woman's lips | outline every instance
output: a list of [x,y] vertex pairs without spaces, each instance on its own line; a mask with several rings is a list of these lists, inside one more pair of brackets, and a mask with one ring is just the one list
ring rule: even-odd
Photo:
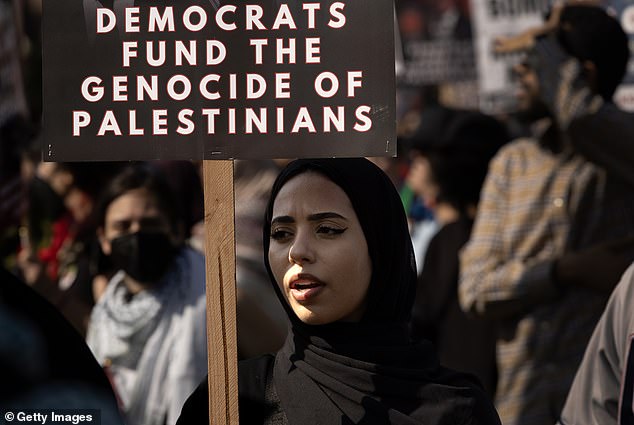
[[317,296],[322,291],[325,286],[323,283],[313,276],[309,275],[296,275],[291,280],[289,286],[291,296],[298,302],[305,302]]

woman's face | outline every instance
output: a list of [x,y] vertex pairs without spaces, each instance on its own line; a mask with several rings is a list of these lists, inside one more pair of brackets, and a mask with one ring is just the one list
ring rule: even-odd
[[275,279],[290,306],[302,322],[313,325],[325,324],[337,321],[359,322],[365,310],[365,303],[372,272],[372,266],[364,234],[350,200],[341,188],[322,175],[312,172],[304,172],[285,183],[274,201],[268,257]]
[[166,215],[162,213],[156,200],[146,189],[136,189],[127,192],[112,201],[106,210],[105,221],[101,236],[101,243],[103,251],[106,255],[110,255],[111,251],[111,241],[117,237],[141,231],[154,232],[161,232],[166,234],[173,238],[168,219]]

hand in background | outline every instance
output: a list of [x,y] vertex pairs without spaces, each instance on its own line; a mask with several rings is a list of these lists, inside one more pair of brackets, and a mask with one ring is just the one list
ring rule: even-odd
[[634,262],[634,237],[629,237],[616,241],[600,244],[584,250],[567,254],[556,261],[553,272],[556,282],[564,287],[575,286],[606,292],[611,292],[628,266]]

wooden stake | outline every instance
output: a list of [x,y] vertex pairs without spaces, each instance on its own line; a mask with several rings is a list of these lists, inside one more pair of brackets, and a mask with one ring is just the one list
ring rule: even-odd
[[205,238],[207,317],[209,385],[209,416],[211,425],[239,425],[238,413],[237,351],[236,320],[235,255],[235,236],[234,222],[235,210],[234,201],[233,160],[204,160],[203,165],[205,209]]

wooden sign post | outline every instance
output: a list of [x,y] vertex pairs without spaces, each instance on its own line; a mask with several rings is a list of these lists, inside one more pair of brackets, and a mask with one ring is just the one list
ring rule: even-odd
[[114,0],[109,8],[97,0],[43,0],[43,26],[44,161],[204,160],[205,231],[206,239],[210,420],[213,425],[238,425],[238,406],[233,170],[232,160],[311,157],[396,156],[396,127],[393,0],[312,0],[301,2],[223,0],[219,3],[211,0]]
[[237,347],[236,312],[234,212],[233,161],[228,160],[220,161],[203,161],[205,207],[205,241],[207,296],[207,310],[209,385],[210,402],[209,407],[210,424],[238,424]]

